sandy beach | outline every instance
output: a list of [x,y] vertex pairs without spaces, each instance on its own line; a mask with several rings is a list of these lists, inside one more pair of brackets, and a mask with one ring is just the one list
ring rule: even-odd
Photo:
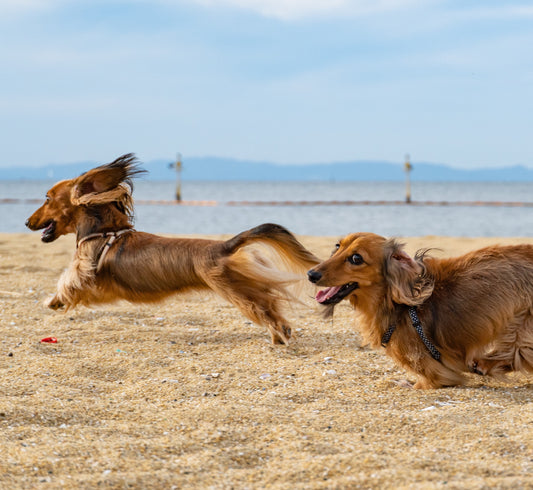
[[[409,377],[382,353],[363,347],[348,304],[340,304],[332,321],[322,319],[313,303],[294,306],[288,313],[294,331],[290,347],[272,345],[267,329],[250,323],[236,308],[213,295],[177,296],[157,306],[119,304],[96,308],[79,308],[64,314],[46,309],[42,303],[50,295],[74,251],[74,237],[63,237],[51,244],[41,243],[38,234],[0,234],[0,359],[1,381],[0,408],[0,488],[291,488],[296,489],[363,488],[458,488],[533,488],[533,392],[531,379],[514,377],[503,383],[471,375],[467,387],[420,391],[401,387],[396,382]],[[433,246],[441,256],[456,255],[489,244],[533,243],[533,238],[480,239],[432,237],[406,238],[408,252]],[[300,241],[321,258],[328,257],[337,238],[302,236]],[[52,336],[59,340],[54,344],[40,343],[41,339]]]

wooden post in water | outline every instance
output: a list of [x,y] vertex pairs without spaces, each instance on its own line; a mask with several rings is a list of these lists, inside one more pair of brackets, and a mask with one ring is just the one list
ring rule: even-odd
[[412,172],[413,167],[410,162],[410,158],[409,154],[406,154],[405,159],[404,169],[406,173],[406,196],[405,200],[407,204],[411,203],[411,194],[410,175],[411,170]]
[[181,177],[182,163],[181,154],[177,153],[176,161],[173,166],[175,167],[177,173],[176,190],[176,201],[181,202],[182,198],[181,193]]

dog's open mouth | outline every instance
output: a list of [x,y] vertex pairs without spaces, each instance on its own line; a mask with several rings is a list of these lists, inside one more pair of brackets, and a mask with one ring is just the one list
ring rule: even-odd
[[54,240],[55,238],[55,231],[56,225],[55,221],[52,220],[47,223],[46,224],[41,236],[41,240],[44,242],[49,242]]
[[316,294],[316,300],[321,304],[326,305],[333,304],[337,304],[345,298],[351,293],[358,288],[358,282],[352,282],[341,286],[330,287],[322,290]]

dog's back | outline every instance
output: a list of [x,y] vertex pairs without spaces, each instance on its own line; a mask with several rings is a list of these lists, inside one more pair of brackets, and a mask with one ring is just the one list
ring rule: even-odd
[[529,321],[533,306],[533,245],[519,245],[515,246],[494,246],[478,250],[457,258],[441,259],[430,258],[425,261],[428,271],[434,278],[434,289],[432,295],[421,310],[421,314],[426,310],[431,310],[432,314],[427,316],[428,328],[433,329],[437,340],[447,351],[454,351],[470,364],[493,344],[505,338],[508,345],[510,337],[519,340],[530,333],[522,327]]

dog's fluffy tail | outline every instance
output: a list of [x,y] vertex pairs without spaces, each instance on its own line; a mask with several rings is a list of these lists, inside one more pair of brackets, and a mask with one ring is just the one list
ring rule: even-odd
[[224,244],[225,249],[228,254],[232,254],[243,247],[254,244],[266,245],[274,250],[277,256],[275,262],[282,262],[285,267],[290,271],[299,272],[305,271],[321,262],[319,259],[302,245],[291,232],[282,226],[270,223],[266,223],[245,231],[226,241]]

